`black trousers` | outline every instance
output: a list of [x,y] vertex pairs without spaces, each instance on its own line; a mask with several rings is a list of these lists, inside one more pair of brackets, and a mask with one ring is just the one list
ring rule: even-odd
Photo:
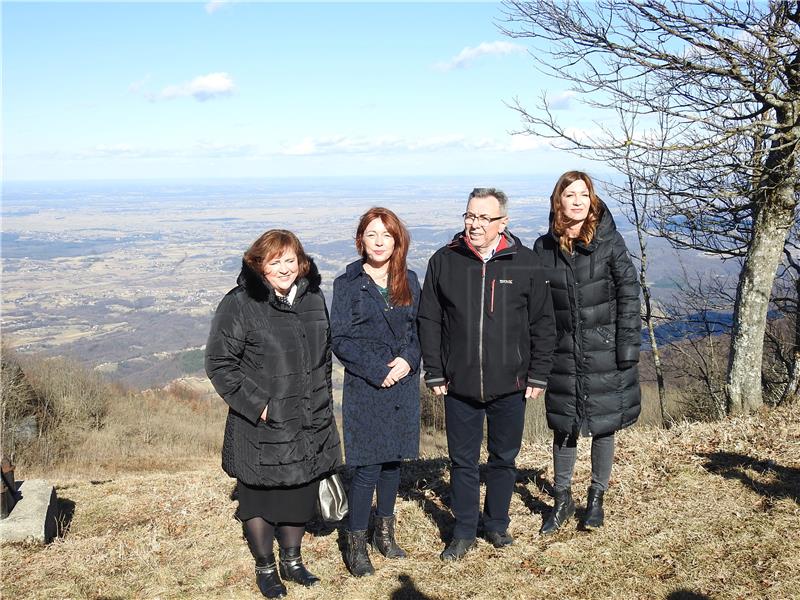
[[479,518],[480,489],[479,460],[483,436],[484,418],[487,424],[488,436],[487,445],[488,455],[486,479],[486,490],[483,513],[483,524],[486,531],[505,532],[510,522],[508,513],[516,477],[515,460],[520,448],[524,426],[525,404],[524,392],[518,392],[483,403],[448,394],[445,398],[445,416],[449,455],[451,462],[451,509],[455,519],[454,538],[469,539],[476,536]]

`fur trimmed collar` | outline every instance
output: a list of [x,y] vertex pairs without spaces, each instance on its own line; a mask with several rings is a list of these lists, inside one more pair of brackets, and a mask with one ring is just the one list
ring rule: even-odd
[[[262,275],[253,270],[243,259],[242,264],[241,271],[237,279],[237,284],[243,287],[248,295],[256,301],[278,301],[275,291]],[[309,272],[305,277],[301,277],[296,280],[297,288],[296,301],[308,291],[315,292],[319,290],[321,282],[321,276],[313,260],[309,258],[310,264]]]

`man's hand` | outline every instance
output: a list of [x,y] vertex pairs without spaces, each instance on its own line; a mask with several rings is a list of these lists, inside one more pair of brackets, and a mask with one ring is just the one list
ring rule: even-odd
[[265,406],[265,407],[260,416],[260,420],[265,421],[267,421],[268,411],[268,406]]
[[526,399],[537,400],[542,394],[544,390],[543,388],[535,387],[528,386],[526,389],[525,396]]
[[398,381],[410,373],[410,366],[406,360],[401,357],[397,357],[387,364],[391,369],[380,387],[390,387]]
[[448,387],[446,383],[445,385],[435,386],[431,387],[433,391],[436,396],[446,396]]

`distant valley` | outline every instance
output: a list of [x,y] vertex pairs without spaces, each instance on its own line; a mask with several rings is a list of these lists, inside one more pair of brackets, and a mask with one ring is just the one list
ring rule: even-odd
[[[202,352],[213,311],[223,295],[234,286],[244,249],[264,230],[276,227],[294,230],[314,258],[323,277],[323,289],[329,302],[333,280],[355,256],[353,237],[358,217],[371,206],[384,205],[397,212],[410,228],[413,240],[408,264],[423,278],[428,257],[460,229],[466,196],[475,185],[496,185],[510,194],[511,231],[529,245],[547,228],[549,181],[541,178],[501,177],[489,182],[453,178],[261,180],[200,183],[150,182],[4,184],[2,215],[2,335],[17,350],[70,355],[133,387],[158,387],[181,376],[202,373]],[[658,297],[667,295],[680,268],[676,253],[660,240],[651,240],[649,278]],[[684,252],[679,257],[689,271],[724,273],[726,266],[715,258]],[[633,251],[636,241],[631,228],[611,201],[617,223]]]

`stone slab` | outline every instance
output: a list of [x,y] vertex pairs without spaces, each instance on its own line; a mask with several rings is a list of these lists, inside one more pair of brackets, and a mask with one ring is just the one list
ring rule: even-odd
[[44,479],[32,479],[19,482],[17,488],[21,496],[10,514],[4,519],[0,519],[0,543],[4,544],[21,542],[47,544],[54,538],[57,532],[57,499],[54,487]]

